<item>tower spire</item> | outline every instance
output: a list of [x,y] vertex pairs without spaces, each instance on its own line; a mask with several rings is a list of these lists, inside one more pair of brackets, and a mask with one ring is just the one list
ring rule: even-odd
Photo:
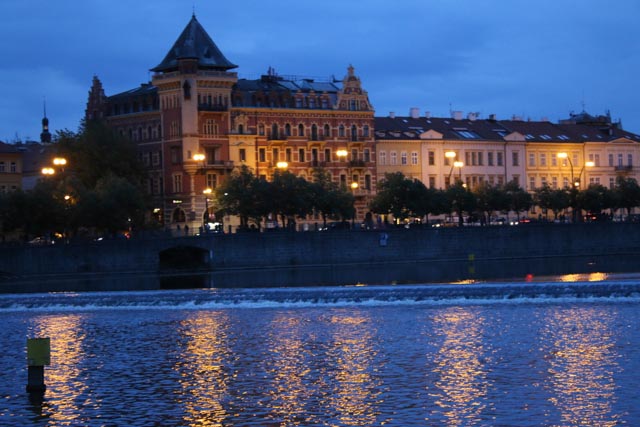
[[41,144],[42,143],[50,143],[51,141],[51,135],[49,131],[49,121],[47,117],[46,108],[46,96],[43,100],[43,111],[44,115],[42,121],[42,131],[40,135]]

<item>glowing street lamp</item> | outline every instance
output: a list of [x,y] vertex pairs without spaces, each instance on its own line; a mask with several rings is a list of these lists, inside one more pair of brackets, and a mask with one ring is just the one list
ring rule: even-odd
[[336,151],[336,154],[341,161],[344,161],[346,158],[348,154],[347,150],[345,149],[341,149]]
[[457,156],[456,152],[452,151],[446,151],[445,153],[445,157],[451,165],[450,171],[448,177],[448,181],[450,184],[453,170],[456,162],[453,162],[453,159]]
[[462,161],[456,161],[454,162],[453,163],[453,167],[455,167],[459,168],[459,181],[462,181],[461,176],[461,171],[464,164]]
[[54,168],[50,167],[44,167],[46,168],[42,168],[41,173],[46,176],[54,175],[55,173],[55,172]]
[[200,153],[197,153],[193,155],[193,160],[198,161],[204,161],[205,159],[205,155]]
[[203,192],[205,199],[205,212],[203,216],[203,232],[205,233],[209,232],[208,231],[209,213],[208,200],[209,195],[213,192],[211,188],[204,188]]
[[279,161],[278,163],[277,161],[276,167],[281,170],[286,170],[288,167],[288,162],[284,161]]
[[56,166],[64,166],[67,164],[67,160],[65,158],[57,157],[53,159],[53,164]]

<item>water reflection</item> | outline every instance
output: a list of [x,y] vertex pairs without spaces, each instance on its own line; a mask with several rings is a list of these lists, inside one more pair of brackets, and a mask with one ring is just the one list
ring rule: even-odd
[[331,379],[333,389],[328,394],[327,399],[332,408],[336,413],[336,417],[342,427],[355,425],[362,426],[376,425],[378,401],[381,391],[380,379],[374,373],[384,369],[384,365],[380,360],[376,361],[379,350],[374,344],[377,330],[368,312],[357,310],[335,312],[329,319],[331,339],[327,363],[329,369],[327,374]]
[[491,382],[487,377],[486,365],[489,351],[485,347],[483,339],[485,319],[473,309],[454,307],[438,312],[433,319],[436,334],[444,339],[440,347],[433,357],[435,366],[434,371],[437,377],[433,389],[430,393],[434,399],[439,411],[434,411],[432,417],[440,423],[450,426],[475,425],[479,423],[481,413],[486,409],[488,404],[485,398],[488,390],[491,386]]
[[230,351],[227,329],[230,322],[226,313],[222,312],[214,312],[198,311],[181,321],[179,328],[181,334],[186,340],[182,354],[178,355],[178,361],[176,368],[179,372],[179,381],[182,391],[178,400],[182,403],[185,413],[183,420],[186,426],[221,426],[229,416],[224,404],[229,382],[233,375],[230,368],[231,349]]
[[571,274],[561,275],[557,277],[560,282],[589,282],[604,281],[610,279],[610,274],[606,273],[598,272],[593,273],[585,273]]
[[314,350],[308,346],[315,341],[315,337],[306,333],[314,333],[307,330],[307,321],[291,313],[282,313],[278,312],[269,324],[267,357],[264,361],[264,370],[270,378],[271,387],[267,390],[269,401],[269,407],[268,419],[290,426],[307,425],[319,422],[317,412],[307,408],[307,402],[313,401],[313,394],[322,391],[323,384],[314,384],[314,375],[309,364],[314,357],[308,353]]
[[[83,369],[82,365],[87,353],[83,345],[85,340],[84,315],[65,315],[39,316],[32,319],[29,333],[30,337],[51,337],[51,367],[45,368],[45,382],[47,386],[47,392],[43,401],[33,400],[34,405],[33,409],[39,417],[46,418],[52,425],[68,425],[78,421],[80,407],[99,409],[100,403],[91,396],[87,382],[88,373]],[[56,396],[54,401],[49,400],[47,396]]]
[[547,321],[543,333],[542,342],[551,343],[550,348],[546,349],[549,377],[547,386],[552,394],[549,400],[559,410],[562,421],[567,425],[616,426],[621,415],[613,413],[612,406],[617,400],[614,375],[621,371],[616,359],[614,332],[611,327],[614,323],[615,311],[581,307],[570,309],[555,309],[548,312]]

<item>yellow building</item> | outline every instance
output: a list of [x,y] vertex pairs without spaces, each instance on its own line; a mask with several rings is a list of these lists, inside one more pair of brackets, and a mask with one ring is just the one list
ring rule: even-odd
[[17,190],[22,188],[22,174],[23,168],[22,159],[22,155],[15,145],[12,145],[0,142],[0,192],[4,193]]

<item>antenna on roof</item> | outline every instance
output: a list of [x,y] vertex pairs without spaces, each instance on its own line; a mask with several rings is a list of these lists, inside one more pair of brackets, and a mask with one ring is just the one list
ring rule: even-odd
[[192,5],[192,18],[195,18],[195,1]]

